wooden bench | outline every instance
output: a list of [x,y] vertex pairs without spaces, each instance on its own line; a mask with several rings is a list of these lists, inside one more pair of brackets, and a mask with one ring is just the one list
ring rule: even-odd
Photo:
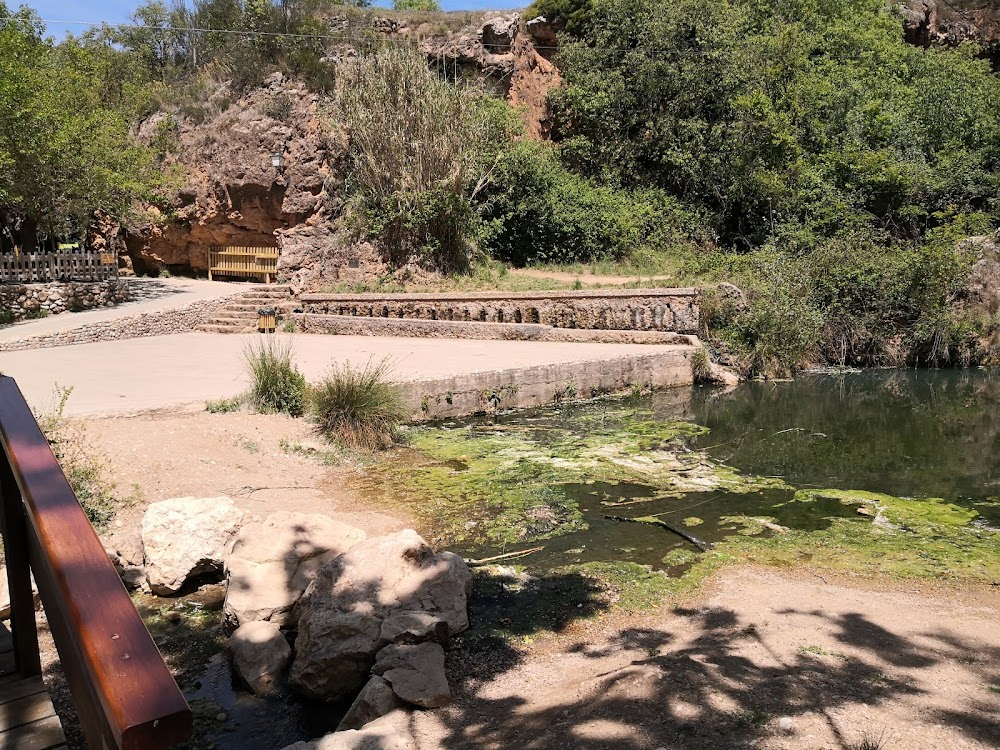
[[212,247],[209,252],[209,265],[208,278],[212,281],[214,275],[260,278],[265,283],[270,283],[277,271],[278,249],[273,247]]
[[9,706],[10,732],[20,731],[25,735],[12,745],[0,733],[0,748],[40,750],[59,746],[58,721],[38,692],[41,671],[31,578],[32,573],[89,750],[159,750],[189,738],[193,721],[190,710],[141,619],[14,380],[0,376],[0,527],[3,537],[11,605],[12,673],[0,679],[0,701]]

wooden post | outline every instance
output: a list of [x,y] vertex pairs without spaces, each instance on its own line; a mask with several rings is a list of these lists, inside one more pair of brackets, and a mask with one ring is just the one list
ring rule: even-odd
[[17,669],[22,677],[41,676],[41,668],[29,563],[29,551],[27,523],[21,494],[13,475],[7,456],[0,449],[0,517],[7,568],[8,584],[11,606],[11,625]]

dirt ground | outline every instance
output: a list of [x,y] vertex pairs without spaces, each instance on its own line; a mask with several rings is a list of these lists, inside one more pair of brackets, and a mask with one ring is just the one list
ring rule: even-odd
[[304,420],[279,415],[166,411],[128,418],[95,418],[77,421],[88,443],[100,448],[108,478],[116,485],[119,495],[136,500],[119,512],[114,526],[138,526],[147,503],[174,497],[191,496],[203,497],[230,496],[246,513],[261,517],[282,509],[324,514],[359,527],[371,535],[390,533],[410,525],[409,519],[402,514],[370,509],[344,485],[352,473],[361,470],[351,457],[333,453]]
[[[613,610],[591,619],[575,616],[572,603],[558,633],[524,633],[522,640],[468,648],[463,635],[448,659],[455,700],[451,708],[414,714],[413,725],[421,748],[625,750],[755,748],[762,750],[998,748],[1000,737],[1000,587],[961,588],[944,584],[839,580],[812,572],[738,567],[721,571],[691,600],[650,613],[629,616]],[[409,519],[392,509],[371,508],[349,488],[347,479],[360,467],[339,455],[323,460],[324,447],[302,420],[244,413],[212,414],[201,412],[86,420],[82,424],[89,441],[107,457],[107,470],[122,492],[140,498],[119,515],[119,524],[137,524],[146,503],[169,497],[231,495],[249,514],[262,515],[280,508],[325,513],[378,535],[405,527]]]

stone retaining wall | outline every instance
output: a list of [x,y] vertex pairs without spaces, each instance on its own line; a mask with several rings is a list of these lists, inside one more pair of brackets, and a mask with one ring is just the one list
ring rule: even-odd
[[294,313],[287,316],[295,325],[296,332],[318,334],[362,336],[438,338],[559,342],[670,344],[687,344],[692,342],[686,335],[662,331],[563,329],[539,324],[513,323],[506,324],[422,319],[375,318],[303,313]]
[[699,346],[682,346],[661,347],[647,354],[630,354],[615,358],[562,363],[490,372],[468,373],[448,378],[408,381],[399,383],[414,422],[450,418],[517,408],[530,408],[568,400],[593,397],[605,394],[627,392],[633,388],[658,389],[689,385],[693,382],[692,356]]
[[693,334],[698,332],[699,322],[698,292],[693,289],[643,289],[635,290],[555,291],[544,292],[445,294],[401,294],[391,295],[369,294],[302,294],[300,307],[306,313],[375,318],[420,319],[466,322],[536,324],[563,329],[658,331]]
[[77,311],[116,304],[126,301],[131,297],[128,282],[121,280],[110,280],[99,282],[61,282],[21,285],[0,285],[0,315],[15,320],[23,319],[29,317]]
[[181,333],[192,331],[207,318],[218,313],[229,299],[196,302],[181,308],[149,313],[86,325],[61,332],[9,341],[0,342],[0,352],[50,347]]

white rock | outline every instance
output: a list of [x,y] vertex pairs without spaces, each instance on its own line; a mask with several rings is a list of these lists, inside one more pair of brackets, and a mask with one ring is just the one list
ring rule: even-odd
[[147,579],[153,592],[159,595],[172,595],[177,593],[188,578],[207,573],[222,573],[224,561],[229,552],[243,517],[242,512],[229,497],[204,498],[185,497],[169,499],[151,504],[144,515],[141,526]]
[[404,612],[423,613],[446,622],[451,636],[468,628],[467,599],[471,591],[472,578],[467,566],[458,556],[446,552],[435,555],[424,540],[414,531],[406,530],[396,534],[365,540],[323,566],[302,599],[291,684],[307,697],[333,701],[353,693],[365,683],[378,651],[388,643],[381,636],[382,623],[392,615]]
[[227,623],[232,627],[254,620],[266,620],[285,625],[293,619],[292,610],[320,567],[367,537],[361,529],[331,519],[327,516],[288,512],[279,512],[267,517],[263,522],[247,523],[238,533],[226,565],[228,587],[224,611]]
[[392,687],[384,678],[377,676],[372,676],[363,688],[339,724],[336,731],[359,729],[378,718],[387,714],[403,705],[401,701],[393,691]]
[[255,694],[264,695],[276,692],[280,683],[281,675],[291,661],[291,649],[277,624],[263,621],[252,621],[244,624],[235,631],[227,643],[236,672]]
[[443,648],[435,643],[423,643],[412,645],[390,645],[379,651],[372,671],[390,684],[394,693],[404,701],[425,708],[438,708],[448,705],[451,701],[451,695],[445,672],[445,654]]
[[299,742],[288,746],[282,750],[417,750],[417,746],[410,728],[409,713],[398,709],[356,730],[338,731],[313,742]]
[[794,733],[796,728],[794,720],[790,717],[785,716],[778,719],[778,725],[780,730],[785,733],[788,734]]

